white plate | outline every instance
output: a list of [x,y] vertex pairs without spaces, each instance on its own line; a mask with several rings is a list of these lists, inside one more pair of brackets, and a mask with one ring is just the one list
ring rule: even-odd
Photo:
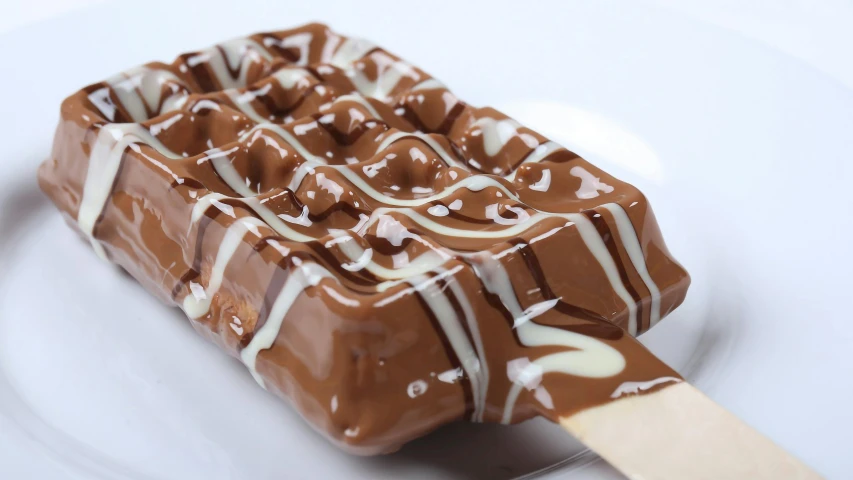
[[[853,231],[853,210],[848,192],[853,181],[853,95],[848,88],[799,61],[740,36],[661,10],[635,6],[540,4],[515,7],[456,2],[422,7],[377,7],[364,1],[357,12],[305,6],[275,6],[243,1],[239,12],[209,5],[203,13],[169,1],[169,15],[108,4],[79,10],[0,37],[0,89],[3,93],[4,171],[0,184],[0,478],[392,478],[405,477],[511,478],[544,469],[555,478],[619,478],[555,427],[536,420],[517,427],[453,425],[386,457],[353,458],[332,449],[280,402],[259,389],[241,367],[196,336],[178,311],[159,305],[130,278],[98,260],[71,232],[35,187],[35,166],[47,156],[60,100],[79,87],[150,59],[170,60],[177,53],[257,30],[281,28],[320,17],[339,31],[368,36],[436,75],[472,104],[490,104],[572,148],[614,174],[639,186],[650,197],[671,249],[693,275],[694,283],[685,305],[643,339],[646,344],[715,399],[828,476],[839,477],[853,469],[849,453],[851,374],[848,293],[853,259],[846,236]],[[411,35],[413,24],[428,35]]]

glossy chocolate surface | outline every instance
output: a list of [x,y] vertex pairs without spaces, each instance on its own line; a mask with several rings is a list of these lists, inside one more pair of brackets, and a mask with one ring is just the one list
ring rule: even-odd
[[39,169],[40,186],[100,255],[121,266],[163,301],[183,308],[197,331],[243,362],[261,385],[290,401],[310,423],[336,443],[356,453],[385,453],[448,422],[462,420],[514,423],[539,415],[554,419],[625,394],[640,393],[680,378],[631,337],[648,329],[683,301],[690,278],[667,251],[647,199],[637,190],[491,108],[477,108],[464,103],[429,75],[369,42],[342,37],[314,23],[294,30],[257,34],[179,57],[172,64],[152,63],[82,89],[64,102],[52,156]]

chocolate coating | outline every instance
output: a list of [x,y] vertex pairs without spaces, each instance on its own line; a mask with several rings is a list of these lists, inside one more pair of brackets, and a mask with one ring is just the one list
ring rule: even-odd
[[633,339],[683,302],[690,278],[668,252],[648,203],[639,191],[493,109],[468,106],[424,72],[372,44],[340,36],[315,23],[291,30],[258,34],[178,57],[172,64],[152,63],[80,90],[63,102],[52,155],[39,169],[40,186],[95,249],[126,270],[162,301],[183,308],[197,331],[246,364],[261,386],[291,401],[309,423],[338,444],[356,453],[385,453],[448,422],[459,420],[519,422],[538,414],[553,419],[608,401],[628,383],[678,376]]

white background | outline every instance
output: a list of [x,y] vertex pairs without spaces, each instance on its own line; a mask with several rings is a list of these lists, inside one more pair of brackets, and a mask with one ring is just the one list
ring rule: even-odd
[[[767,44],[806,62],[827,73],[849,86],[853,86],[853,62],[843,60],[849,51],[853,34],[850,27],[853,23],[853,2],[841,0],[649,0],[647,3],[680,12],[698,20],[722,27]],[[3,15],[0,19],[0,34],[10,32],[25,25],[70,11],[99,4],[112,3],[112,0],[31,0],[14,2],[3,7]],[[331,9],[352,2],[324,1],[322,7]],[[562,1],[540,2],[551,4],[557,9]],[[314,16],[322,21],[322,13],[318,11]]]

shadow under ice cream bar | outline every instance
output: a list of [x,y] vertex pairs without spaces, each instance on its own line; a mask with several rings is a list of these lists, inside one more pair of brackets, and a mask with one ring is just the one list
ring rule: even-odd
[[458,420],[515,423],[539,414],[562,424],[623,469],[596,435],[597,412],[642,401],[655,406],[667,392],[695,391],[632,338],[655,324],[683,301],[690,278],[669,255],[648,202],[637,189],[606,174],[573,153],[492,109],[473,107],[459,100],[436,79],[371,43],[340,36],[317,24],[286,31],[259,34],[181,56],[171,64],[151,63],[85,88],[64,101],[52,156],[39,170],[40,185],[100,255],[120,265],[158,297],[183,309],[197,331],[243,362],[262,387],[290,400],[313,427],[356,454],[389,452],[443,424]]

